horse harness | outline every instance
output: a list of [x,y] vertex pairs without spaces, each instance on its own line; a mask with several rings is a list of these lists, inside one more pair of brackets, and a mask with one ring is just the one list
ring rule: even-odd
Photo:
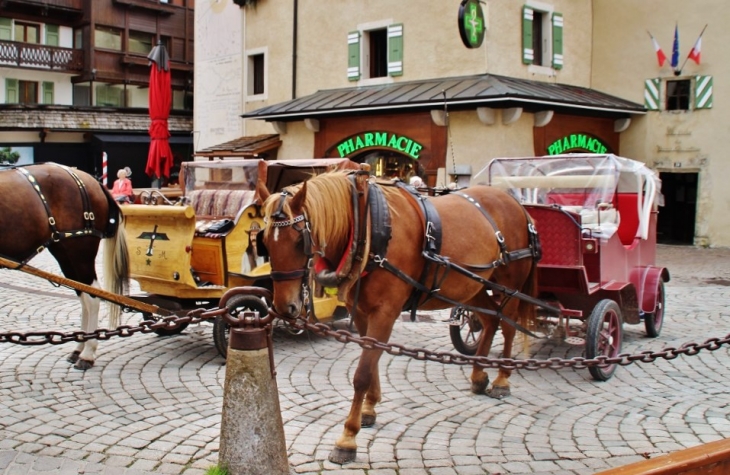
[[106,237],[105,234],[95,229],[94,224],[95,218],[88,192],[84,183],[75,172],[68,167],[56,163],[52,164],[66,171],[74,181],[79,189],[83,207],[83,212],[84,228],[67,231],[59,231],[56,224],[56,221],[51,211],[50,206],[36,178],[25,167],[20,167],[14,168],[25,177],[36,192],[42,203],[47,213],[50,232],[50,236],[47,241],[40,246],[28,257],[20,263],[21,267],[52,244],[67,238],[87,236],[92,235],[102,239]]
[[[385,269],[412,286],[413,290],[402,310],[411,312],[411,320],[415,319],[416,309],[432,298],[474,311],[498,317],[522,332],[534,337],[534,334],[503,314],[502,310],[510,298],[517,298],[558,313],[559,309],[548,306],[542,301],[484,278],[475,273],[492,269],[515,260],[531,257],[537,261],[542,256],[538,235],[527,212],[523,209],[528,223],[529,247],[524,249],[509,251],[502,234],[491,215],[473,198],[462,192],[453,193],[472,203],[488,221],[494,230],[494,234],[500,248],[499,258],[490,263],[479,265],[459,264],[440,254],[442,235],[441,220],[433,204],[413,187],[397,180],[393,185],[403,190],[418,203],[425,222],[422,256],[427,262],[418,281],[391,264],[386,258],[388,243],[391,237],[391,220],[386,199],[378,184],[368,181],[364,210],[361,217],[358,201],[354,194],[363,195],[352,179],[355,240],[349,251],[354,253],[354,261],[359,262],[367,258],[363,273],[358,273],[353,307],[357,305],[361,277],[377,267]],[[303,294],[306,305],[312,310],[313,304],[309,298],[308,275],[313,266],[314,254],[312,244],[311,229],[307,218],[304,214],[290,218],[283,212],[285,199],[293,195],[286,190],[282,190],[277,210],[272,215],[271,226],[276,227],[291,226],[302,235],[304,252],[308,259],[305,268],[289,271],[271,271],[272,281],[290,280],[303,278]],[[452,270],[479,282],[490,290],[500,292],[505,296],[497,311],[468,305],[440,295],[440,285]],[[372,227],[369,237],[364,233],[366,227],[361,225],[366,219],[370,212]],[[437,266],[429,286],[424,283],[433,264]],[[332,286],[331,274],[326,274],[324,282],[315,276],[316,281]],[[368,172],[354,172],[355,175]]]

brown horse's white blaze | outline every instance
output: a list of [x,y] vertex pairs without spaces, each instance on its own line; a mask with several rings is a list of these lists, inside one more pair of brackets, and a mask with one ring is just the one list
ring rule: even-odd
[[[336,265],[347,251],[353,218],[351,187],[346,173],[334,172],[312,178],[303,185],[288,188],[286,194],[272,194],[263,205],[267,224],[263,239],[269,251],[274,279],[274,306],[277,312],[290,316],[298,315],[303,305],[302,295],[308,268],[321,266],[322,262]],[[536,261],[532,254],[504,262],[497,231],[501,232],[509,252],[529,249],[533,243],[528,228],[529,218],[518,202],[502,191],[483,186],[462,190],[474,203],[461,196],[451,194],[431,200],[441,220],[442,238],[440,255],[461,266],[467,267],[483,278],[534,297],[536,290]],[[424,283],[439,282],[438,294],[450,300],[484,309],[484,313],[477,313],[484,328],[477,352],[478,357],[488,355],[497,329],[501,326],[504,336],[504,357],[511,357],[515,328],[495,315],[497,308],[510,319],[528,327],[537,314],[533,305],[514,298],[504,300],[498,292],[490,296],[486,284],[452,270],[444,273],[444,269],[431,263],[425,279],[420,280],[428,261],[423,256],[426,223],[417,202],[403,190],[395,187],[381,186],[392,221],[392,230],[385,257],[388,264],[416,281]],[[385,343],[389,340],[394,325],[414,287],[386,266],[377,266],[360,276],[358,301],[351,286],[344,297],[359,334]],[[382,400],[378,364],[383,350],[364,348],[353,379],[354,395],[342,435],[338,438],[329,459],[337,464],[355,460],[357,447],[356,436],[360,429],[376,422],[376,405]],[[471,391],[499,398],[509,395],[509,371],[501,369],[491,388],[486,371],[475,365],[471,377]],[[420,303],[418,309],[431,310],[447,308],[453,305],[434,297]],[[495,229],[479,208],[483,208],[499,229]]]
[[[105,289],[113,293],[122,294],[127,287],[128,277],[128,256],[121,211],[107,190],[91,176],[83,172],[54,164],[43,164],[0,171],[0,226],[0,254],[21,263],[26,262],[46,248],[54,256],[66,278],[88,285],[99,287],[95,266],[96,257],[100,242],[105,240],[103,260]],[[81,331],[91,333],[98,329],[100,300],[85,294],[79,294],[81,305]],[[78,345],[67,359],[78,369],[85,370],[94,365],[98,342],[93,339]],[[110,307],[110,328],[116,328],[119,319],[120,307],[112,303]]]

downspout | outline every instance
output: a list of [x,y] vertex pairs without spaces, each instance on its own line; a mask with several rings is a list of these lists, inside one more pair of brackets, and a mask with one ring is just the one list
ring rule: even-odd
[[297,53],[298,19],[298,0],[293,0],[293,33],[292,56],[292,99],[296,99],[297,73]]

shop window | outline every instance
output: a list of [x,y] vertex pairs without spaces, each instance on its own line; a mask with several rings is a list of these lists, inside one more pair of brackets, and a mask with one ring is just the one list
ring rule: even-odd
[[522,36],[522,60],[524,64],[561,69],[563,65],[563,15],[553,11],[551,6],[535,2],[530,2],[523,6]]
[[40,25],[36,24],[25,23],[16,21],[14,28],[14,41],[19,42],[31,43],[35,44],[40,43]]
[[265,52],[259,51],[252,51],[247,56],[248,81],[247,88],[247,92],[248,96],[260,96],[256,98],[258,99],[266,93],[266,57]]
[[151,51],[153,44],[154,35],[147,33],[141,32],[129,31],[128,52],[146,55]]
[[96,26],[95,33],[94,43],[97,48],[99,48],[120,51],[122,50],[122,38],[121,31],[111,28]]
[[362,79],[380,78],[390,76],[399,76],[403,74],[403,24],[395,24],[384,27],[351,32],[348,35],[348,68],[347,73],[349,81],[356,81]]

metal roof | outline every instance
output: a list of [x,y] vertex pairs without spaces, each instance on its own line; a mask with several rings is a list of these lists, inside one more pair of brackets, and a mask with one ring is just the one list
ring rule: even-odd
[[550,110],[588,113],[618,117],[625,117],[632,114],[644,114],[646,110],[643,105],[626,100],[588,88],[486,74],[482,75],[393,83],[389,84],[319,91],[307,96],[265,107],[242,114],[242,118],[270,120],[300,120],[307,117],[352,115],[377,112],[403,112],[444,108],[445,103],[450,108],[462,110],[485,106],[494,108],[521,107],[531,111]]
[[266,135],[248,136],[244,136],[234,140],[206,148],[195,153],[196,156],[219,157],[257,157],[258,155],[279,147],[282,143],[278,134],[264,134]]

